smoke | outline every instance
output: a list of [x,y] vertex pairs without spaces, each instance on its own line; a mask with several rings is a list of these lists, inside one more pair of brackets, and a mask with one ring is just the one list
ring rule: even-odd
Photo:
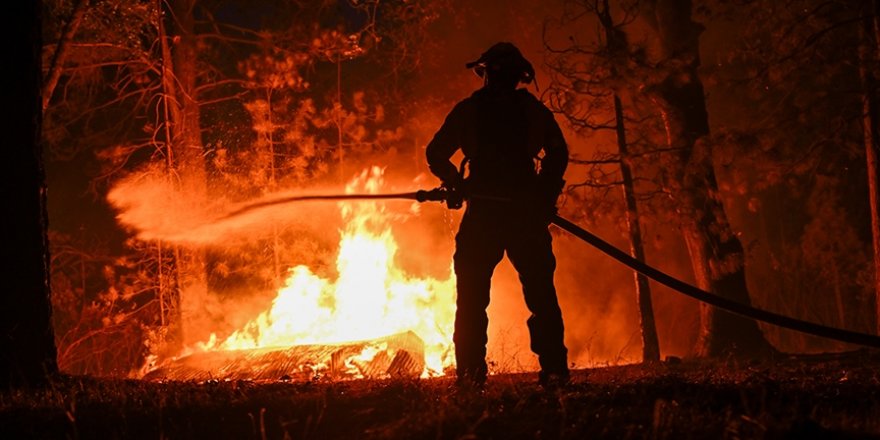
[[133,173],[117,182],[109,192],[107,199],[116,210],[118,223],[135,234],[141,240],[159,240],[186,246],[211,246],[232,247],[246,243],[256,237],[263,237],[277,229],[296,228],[315,232],[330,229],[339,224],[338,210],[334,204],[320,201],[307,201],[266,206],[231,215],[246,205],[272,202],[295,196],[345,192],[342,188],[315,188],[281,191],[245,202],[233,202],[222,196],[207,200],[191,192],[181,190],[167,175],[149,169]]

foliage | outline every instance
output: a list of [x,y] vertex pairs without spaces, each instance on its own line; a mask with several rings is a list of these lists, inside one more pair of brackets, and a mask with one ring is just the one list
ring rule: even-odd
[[[759,295],[765,302],[794,315],[847,328],[870,329],[872,323],[869,222],[866,175],[861,125],[862,111],[858,50],[861,43],[857,25],[864,11],[861,3],[800,0],[785,2],[754,2],[744,5],[721,1],[714,9],[718,23],[730,26],[730,20],[740,20],[744,25],[736,30],[739,43],[726,49],[721,62],[706,71],[713,85],[714,110],[721,122],[714,136],[716,160],[728,177],[730,192],[747,201],[750,214],[742,220],[746,224],[763,223],[772,225],[759,235],[763,251],[750,253],[752,264],[760,279],[777,282],[760,283]],[[789,337],[794,349],[815,349],[824,343]],[[773,205],[778,193],[793,201],[785,210]],[[755,259],[760,254],[775,264],[767,264],[767,260]]]
[[[745,8],[737,7],[738,17],[743,17],[745,25],[739,32],[742,43],[728,49],[723,63],[708,70],[713,82],[718,111],[723,119],[722,130],[724,134],[744,135],[761,144],[731,142],[729,156],[745,162],[745,167],[763,162],[776,165],[778,171],[767,175],[776,182],[756,181],[757,186],[778,183],[779,174],[804,174],[844,157],[856,158],[861,156],[860,130],[854,125],[862,117],[858,73],[858,56],[859,36],[853,23],[860,19],[860,8],[855,4],[799,0],[786,5],[776,2],[756,2]],[[749,108],[748,112],[731,117],[729,108]],[[729,12],[722,8],[718,14]]]
[[[344,182],[367,158],[397,146],[403,131],[386,120],[385,103],[378,103],[378,90],[349,92],[339,76],[344,69],[353,68],[351,61],[372,55],[360,42],[376,35],[363,29],[357,33],[346,34],[334,29],[313,29],[305,41],[287,42],[250,55],[238,63],[242,92],[238,102],[249,117],[250,127],[238,126],[234,130],[249,129],[253,134],[252,141],[244,145],[217,145],[213,150],[214,186],[223,188],[223,196],[235,199],[263,196],[284,188],[299,188],[321,182]],[[222,270],[213,272],[219,285],[224,284],[228,273],[234,273],[260,286],[278,286],[281,271],[294,262],[314,261],[316,255],[306,250],[322,249],[318,255],[327,258],[329,244],[295,230],[274,230],[271,236],[232,251],[219,254],[213,265]],[[311,69],[325,69],[335,67],[337,83],[306,80]]]
[[[62,79],[44,116],[43,135],[49,157],[58,160],[71,160],[83,152],[94,153],[96,145],[113,145],[116,161],[109,165],[110,169],[117,170],[139,149],[151,145],[151,138],[155,137],[155,123],[146,122],[143,118],[156,110],[151,107],[159,90],[159,69],[155,51],[157,13],[154,2],[139,0],[116,0],[103,2],[89,2],[84,20],[72,44]],[[44,38],[49,44],[44,45],[43,56],[45,66],[56,49],[58,24],[69,18],[65,14],[70,7],[68,1],[43,2],[49,10],[49,19],[45,20]]]
[[151,350],[150,345],[158,342],[167,330],[161,326],[161,291],[172,288],[156,284],[159,269],[170,274],[170,267],[160,268],[155,261],[144,257],[150,253],[139,252],[136,248],[124,256],[114,256],[103,246],[80,242],[72,237],[55,232],[50,235],[52,262],[51,285],[59,369],[70,373],[103,376],[128,376],[137,370]]

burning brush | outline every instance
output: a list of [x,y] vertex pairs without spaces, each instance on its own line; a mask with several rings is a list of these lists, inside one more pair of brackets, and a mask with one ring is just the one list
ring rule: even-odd
[[[454,277],[450,274],[448,278],[414,277],[395,263],[398,245],[388,222],[390,215],[382,203],[340,203],[343,222],[336,264],[336,280],[325,279],[304,264],[288,269],[286,279],[269,308],[229,335],[221,338],[215,335],[174,359],[167,360],[145,376],[149,379],[193,380],[228,379],[276,380],[283,378],[310,380],[318,377],[338,379],[441,375],[453,362],[451,337],[454,317]],[[303,196],[259,200],[233,209],[205,225],[216,228],[244,217],[276,214],[289,203],[310,200],[356,200],[388,199],[388,194],[366,194],[332,196]],[[375,167],[359,175],[348,187],[349,192],[359,190],[378,191],[382,186],[382,170]],[[445,189],[393,195],[419,201],[444,199]]]

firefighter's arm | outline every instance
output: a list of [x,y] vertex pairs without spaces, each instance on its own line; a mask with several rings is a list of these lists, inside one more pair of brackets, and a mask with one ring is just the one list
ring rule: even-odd
[[461,124],[461,105],[457,105],[447,117],[443,124],[426,147],[426,156],[428,165],[431,172],[438,177],[445,186],[454,188],[461,184],[461,177],[458,170],[450,159],[453,155],[461,146],[460,140]]
[[539,177],[539,183],[541,192],[555,204],[557,198],[561,192],[565,184],[563,177],[568,164],[569,154],[567,145],[560,129],[553,116],[553,114],[548,109],[545,114],[547,121],[545,134],[545,138],[543,142],[544,156],[541,162]]

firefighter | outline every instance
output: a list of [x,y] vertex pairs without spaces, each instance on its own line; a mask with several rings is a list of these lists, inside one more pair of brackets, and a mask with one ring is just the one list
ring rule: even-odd
[[[531,340],[530,348],[538,357],[540,366],[539,383],[545,386],[559,386],[568,382],[567,350],[563,341],[563,323],[553,279],[556,262],[552,251],[549,221],[556,212],[556,201],[564,185],[563,175],[568,161],[567,145],[551,111],[519,84],[530,84],[534,78],[534,69],[512,43],[500,42],[492,46],[476,60],[465,65],[483,79],[483,87],[456,105],[426,148],[428,166],[451,194],[463,196],[467,204],[456,238],[454,268],[457,279],[457,293],[454,337],[458,385],[483,387],[487,375],[486,352],[490,282],[493,272],[505,252],[518,273],[526,303],[531,315],[527,322]],[[459,148],[465,157],[461,171],[449,160]],[[453,197],[448,202],[453,209],[462,206]]]

